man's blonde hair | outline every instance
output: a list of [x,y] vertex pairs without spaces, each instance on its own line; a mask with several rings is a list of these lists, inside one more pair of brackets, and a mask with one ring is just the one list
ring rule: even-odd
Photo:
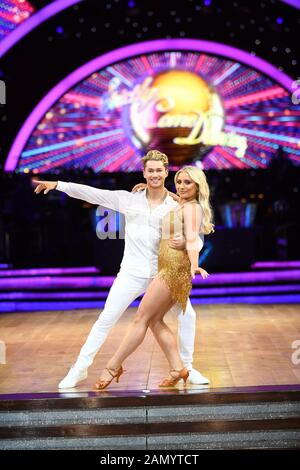
[[168,156],[158,150],[149,150],[146,155],[142,158],[144,169],[146,168],[146,165],[148,161],[161,161],[166,170],[168,169]]

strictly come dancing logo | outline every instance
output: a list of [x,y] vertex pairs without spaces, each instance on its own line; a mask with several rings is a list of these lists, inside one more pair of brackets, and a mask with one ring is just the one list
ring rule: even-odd
[[247,146],[247,140],[245,136],[223,131],[225,120],[225,112],[218,92],[202,78],[194,72],[174,69],[156,73],[155,75],[146,77],[143,81],[135,85],[132,90],[122,90],[120,81],[115,76],[111,81],[106,103],[102,103],[104,109],[109,110],[124,108],[131,128],[129,133],[133,143],[145,150],[157,148],[168,155],[171,164],[180,165],[191,162],[201,162],[206,154],[216,145],[235,148],[235,155],[240,158],[244,157]]
[[194,51],[177,51],[169,50],[131,56],[98,69],[96,62],[94,71],[69,89],[67,80],[63,80],[65,91],[54,104],[45,106],[45,112],[38,122],[31,122],[30,138],[23,139],[29,134],[29,127],[25,126],[8,155],[4,170],[13,171],[41,173],[56,169],[78,170],[89,169],[95,173],[136,172],[142,169],[141,157],[150,150],[157,149],[167,154],[170,162],[170,171],[176,171],[184,164],[191,164],[207,170],[240,169],[260,169],[267,168],[280,147],[284,147],[286,155],[295,165],[299,165],[299,124],[297,105],[300,98],[299,79],[295,80],[290,91],[276,81],[278,77],[264,75],[255,69],[233,60]]

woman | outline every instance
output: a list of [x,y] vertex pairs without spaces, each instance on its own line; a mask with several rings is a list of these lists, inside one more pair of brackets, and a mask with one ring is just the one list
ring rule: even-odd
[[[182,378],[186,384],[189,373],[184,367],[178,351],[176,337],[165,323],[163,318],[173,305],[178,304],[185,310],[186,303],[192,286],[191,280],[198,272],[204,279],[209,275],[206,271],[198,266],[199,251],[198,244],[199,231],[208,234],[213,231],[212,214],[209,202],[209,189],[204,172],[198,168],[190,166],[185,166],[175,174],[175,183],[178,196],[178,205],[165,216],[162,223],[162,237],[160,243],[158,259],[158,273],[149,286],[140,304],[135,320],[114,355],[108,362],[103,372],[95,385],[96,390],[104,390],[115,378],[117,382],[124,371],[122,365],[123,361],[142,343],[148,328],[151,328],[168,360],[170,368],[170,375],[159,384],[160,387],[173,387]],[[184,234],[186,241],[186,250],[175,250],[169,247],[168,240],[179,233]]]

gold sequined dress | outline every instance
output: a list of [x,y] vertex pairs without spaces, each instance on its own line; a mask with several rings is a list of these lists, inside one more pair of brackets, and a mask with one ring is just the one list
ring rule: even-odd
[[178,207],[168,213],[162,220],[162,236],[159,247],[158,258],[158,272],[157,276],[164,280],[171,292],[172,297],[175,302],[179,304],[184,312],[186,308],[186,304],[192,287],[191,278],[191,266],[187,251],[185,250],[180,250],[169,247],[168,240],[178,234],[184,235],[184,228],[183,211],[182,207]]

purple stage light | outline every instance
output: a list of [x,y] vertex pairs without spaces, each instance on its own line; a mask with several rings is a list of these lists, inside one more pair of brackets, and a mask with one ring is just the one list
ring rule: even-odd
[[220,295],[224,296],[234,294],[234,295],[239,294],[256,294],[287,293],[300,292],[300,284],[291,285],[287,284],[288,285],[280,285],[272,286],[268,285],[260,286],[239,286],[235,287],[227,286],[228,287],[193,288],[191,292],[191,296],[220,296]]
[[98,273],[101,271],[95,267],[71,267],[69,268],[45,268],[23,269],[13,269],[2,271],[0,271],[0,277],[28,276],[54,275],[77,274],[85,274]]
[[115,277],[97,277],[85,276],[73,277],[69,276],[64,277],[38,276],[36,277],[17,277],[8,279],[4,278],[0,279],[0,290],[9,289],[22,289],[26,290],[37,289],[57,289],[72,288],[76,289],[85,288],[106,288],[111,286]]
[[298,9],[300,9],[300,0],[280,0],[283,2],[289,4],[289,5],[294,7]]
[[292,295],[266,296],[255,296],[219,297],[201,298],[191,299],[191,303],[194,305],[213,304],[268,304],[298,304],[300,301],[300,294],[290,294]]
[[264,261],[260,262],[257,262],[252,265],[251,266],[252,269],[269,268],[300,268],[300,261]]
[[[66,301],[62,302],[2,302],[0,305],[0,312],[19,312],[42,311],[49,311],[83,309],[101,309],[105,306],[105,301],[85,301],[81,302],[75,301]],[[296,304],[300,303],[300,294],[291,294],[290,295],[244,296],[209,297],[192,299],[191,300],[192,305],[198,305],[229,304]],[[129,307],[136,307],[139,305],[139,301],[134,301]]]
[[[242,295],[247,294],[270,294],[272,293],[289,294],[300,291],[300,285],[297,284],[293,285],[286,284],[288,285],[283,285],[271,286],[267,285],[263,286],[249,286],[227,287],[193,288],[191,292],[191,297],[201,296],[199,297],[208,296],[226,296],[240,294]],[[18,301],[25,300],[60,299],[70,300],[81,299],[106,299],[109,291],[78,292],[39,292],[41,293],[33,292],[16,292],[0,293],[0,301]]]
[[98,309],[103,308],[105,303],[104,301],[86,301],[82,302],[74,301],[65,301],[63,302],[1,302],[0,307],[0,312],[15,312],[46,311],[66,310],[81,309],[89,309],[93,308]]
[[189,39],[164,39],[145,42],[123,47],[114,51],[109,52],[85,64],[65,78],[59,83],[44,97],[27,118],[19,132],[12,146],[5,164],[5,171],[14,171],[17,165],[18,159],[22,152],[31,134],[39,122],[49,109],[65,92],[91,74],[107,66],[125,59],[141,54],[145,54],[160,51],[194,51],[205,52],[226,57],[233,58],[240,62],[251,66],[274,79],[278,83],[291,92],[293,91],[292,86],[294,80],[286,75],[275,67],[263,60],[244,51],[229,46],[208,41]]
[[38,293],[34,292],[16,292],[0,293],[0,301],[10,301],[33,300],[37,300],[35,301],[46,299],[44,300],[62,299],[66,300],[85,299],[106,299],[108,293],[107,291],[87,292],[66,292],[42,292]]
[[[253,272],[231,273],[225,273],[211,274],[208,279],[204,281],[200,281],[202,285],[209,284],[236,284],[255,283],[268,282],[291,281],[300,281],[300,270],[286,270],[284,271],[277,271]],[[199,283],[196,278],[197,286]]]
[[283,18],[279,17],[276,19],[277,24],[282,24],[283,22]]
[[[95,277],[87,276],[72,277],[40,276],[32,278],[33,277],[12,278],[8,279],[4,278],[0,279],[0,290],[13,289],[23,289],[25,290],[37,289],[77,288],[75,289],[88,288],[107,288],[111,286],[115,278],[114,276]],[[247,272],[237,273],[223,273],[211,274],[210,277],[203,281],[198,275],[192,284],[195,286],[221,285],[232,284],[265,283],[286,281],[293,282],[300,280],[300,270],[284,270],[282,271]]]
[[79,3],[83,0],[56,0],[51,3],[40,10],[34,14],[26,20],[12,32],[6,36],[3,40],[0,45],[0,58],[11,48],[26,35],[42,23],[46,21],[53,16],[76,3]]

